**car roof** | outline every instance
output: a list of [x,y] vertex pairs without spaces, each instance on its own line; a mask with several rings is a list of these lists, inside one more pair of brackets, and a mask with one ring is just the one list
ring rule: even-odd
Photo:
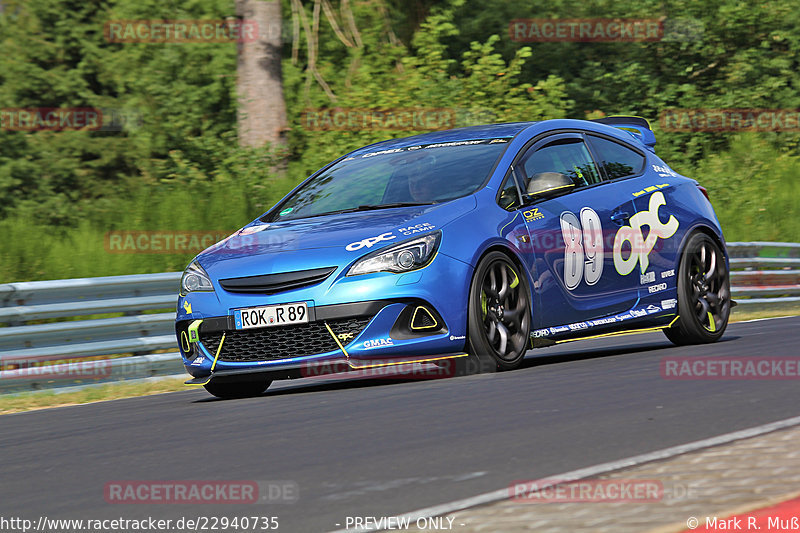
[[473,126],[421,134],[413,136],[383,141],[360,148],[348,155],[358,155],[376,151],[422,145],[463,141],[513,137],[523,130],[538,122],[513,122],[509,123],[494,124]]
[[640,138],[631,133],[612,126],[593,121],[577,119],[549,119],[540,121],[511,122],[507,123],[480,125],[433,132],[383,141],[357,149],[344,157],[366,154],[384,150],[399,149],[422,145],[477,140],[488,140],[498,138],[513,138],[524,130],[531,128],[537,132],[560,129],[568,129],[572,128],[590,132],[600,132],[615,137],[617,140],[643,148],[647,148]]

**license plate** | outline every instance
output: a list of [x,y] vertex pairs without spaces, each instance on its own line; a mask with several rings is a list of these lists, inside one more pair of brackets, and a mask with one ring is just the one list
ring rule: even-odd
[[240,330],[245,329],[270,327],[297,324],[304,324],[309,322],[307,303],[303,302],[294,303],[250,308],[234,310],[235,329]]

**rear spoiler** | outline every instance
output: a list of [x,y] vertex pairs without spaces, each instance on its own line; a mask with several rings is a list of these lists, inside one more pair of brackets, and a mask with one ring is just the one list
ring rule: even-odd
[[629,133],[645,145],[649,150],[655,152],[654,147],[656,143],[656,139],[648,121],[642,117],[628,116],[611,116],[592,120],[592,122],[600,123],[615,127]]

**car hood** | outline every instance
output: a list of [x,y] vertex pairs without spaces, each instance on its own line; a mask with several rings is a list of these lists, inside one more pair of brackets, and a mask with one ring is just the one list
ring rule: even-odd
[[250,276],[279,272],[285,272],[348,264],[367,253],[443,227],[476,208],[475,196],[468,196],[439,205],[407,207],[324,216],[273,223],[253,222],[201,253],[196,259],[213,279]]

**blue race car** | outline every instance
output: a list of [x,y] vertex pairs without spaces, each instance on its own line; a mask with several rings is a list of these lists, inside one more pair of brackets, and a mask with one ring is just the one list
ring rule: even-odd
[[385,141],[353,151],[310,176],[265,214],[197,256],[183,273],[175,329],[191,384],[201,384],[216,397],[238,397],[261,394],[273,380],[311,375],[319,368],[343,370],[376,368],[413,363],[451,364],[460,371],[503,370],[518,368],[528,349],[582,338],[661,329],[676,345],[717,341],[726,328],[731,306],[727,251],[720,226],[705,190],[694,180],[677,174],[654,153],[655,137],[647,121],[636,117],[613,117],[592,121],[562,119],[470,127]]

